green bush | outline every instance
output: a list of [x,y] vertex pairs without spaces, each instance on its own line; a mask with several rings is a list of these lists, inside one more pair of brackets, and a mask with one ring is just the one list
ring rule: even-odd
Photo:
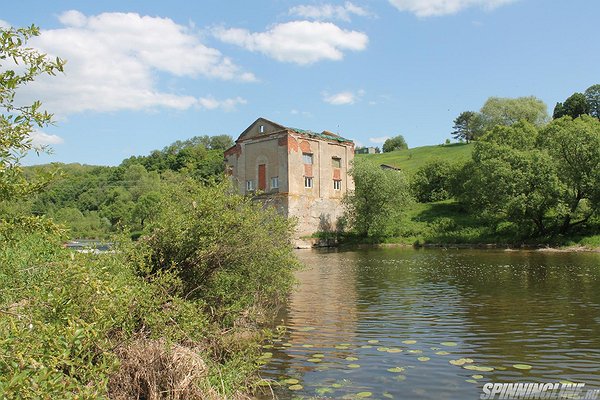
[[424,203],[441,201],[449,199],[451,196],[452,184],[456,175],[460,169],[460,166],[444,160],[433,160],[418,169],[411,179],[411,189],[417,201]]
[[147,255],[144,274],[152,274],[161,271],[173,271],[181,279],[182,285],[179,295],[184,298],[201,299],[210,306],[210,312],[214,320],[228,327],[252,310],[261,313],[280,302],[288,292],[293,282],[292,272],[297,264],[289,239],[293,228],[288,220],[278,215],[274,209],[266,208],[246,197],[231,193],[227,182],[213,186],[202,186],[190,178],[185,184],[167,188],[156,217],[148,223],[147,235],[141,238],[138,250]]

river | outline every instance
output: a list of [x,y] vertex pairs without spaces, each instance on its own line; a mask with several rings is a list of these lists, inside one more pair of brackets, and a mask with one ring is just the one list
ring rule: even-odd
[[299,251],[298,256],[306,267],[297,273],[298,283],[277,323],[288,328],[281,337],[265,344],[261,376],[268,381],[278,399],[318,398],[427,399],[479,399],[484,384],[490,382],[583,382],[586,389],[600,389],[600,253],[562,253],[533,251],[463,250],[389,248],[352,251]]

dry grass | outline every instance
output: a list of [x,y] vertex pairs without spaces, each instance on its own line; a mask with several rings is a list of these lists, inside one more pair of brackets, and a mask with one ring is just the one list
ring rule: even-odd
[[118,371],[111,377],[109,385],[109,395],[111,399],[120,400],[130,399],[147,400],[161,400],[165,399],[174,400],[214,398],[212,393],[202,393],[198,381],[207,374],[207,368],[199,353],[194,349],[176,344],[168,346],[163,340],[153,340],[142,338],[131,342],[128,346],[121,348],[116,351],[121,363]]

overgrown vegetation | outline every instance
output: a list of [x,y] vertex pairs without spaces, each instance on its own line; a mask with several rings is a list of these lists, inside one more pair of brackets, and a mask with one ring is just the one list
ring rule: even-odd
[[[368,203],[372,197],[378,209],[385,209],[388,216],[386,231],[379,235],[378,240],[407,243],[534,244],[560,245],[578,243],[589,246],[596,242],[600,229],[600,124],[598,119],[585,113],[574,119],[567,116],[548,122],[545,107],[540,107],[539,100],[530,97],[515,99],[489,98],[479,114],[470,113],[481,122],[478,135],[471,135],[469,121],[459,121],[468,140],[478,139],[474,145],[431,146],[357,158],[399,167],[410,176],[412,196],[421,204],[412,203],[405,192],[399,191],[397,195],[389,194],[383,201],[374,190],[368,191],[362,202]],[[351,241],[362,240],[373,241],[373,236],[356,228],[345,237]],[[365,186],[364,176],[355,176],[357,188]],[[590,99],[594,99],[593,85],[586,93]],[[468,149],[469,153],[461,153],[463,157],[458,157],[457,149]],[[398,197],[402,198],[404,206],[397,209]]]
[[[52,182],[47,172],[56,166],[23,170],[18,162],[31,147],[29,138],[34,129],[51,122],[52,115],[40,110],[40,104],[15,108],[12,101],[16,88],[38,75],[62,70],[63,61],[49,62],[44,55],[25,47],[28,38],[39,33],[37,28],[1,30],[1,60],[11,59],[24,65],[22,76],[9,68],[0,75],[2,113],[0,135],[0,398],[222,399],[246,398],[256,380],[258,345],[269,332],[263,328],[293,283],[292,274],[296,263],[289,239],[291,228],[287,220],[232,192],[222,178],[222,149],[228,142],[224,136],[205,143],[203,138],[177,144],[147,158],[130,159],[118,168],[66,166],[62,177]],[[68,232],[48,216],[68,224],[72,234],[113,234],[114,251],[98,255],[72,252],[62,247]],[[140,239],[133,243],[125,232],[138,228]]]

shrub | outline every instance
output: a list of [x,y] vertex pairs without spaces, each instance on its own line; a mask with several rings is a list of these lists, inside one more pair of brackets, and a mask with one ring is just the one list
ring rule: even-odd
[[285,217],[279,216],[273,208],[265,207],[245,197],[230,193],[228,184],[224,183],[214,186],[203,186],[190,179],[184,184],[167,188],[157,215],[148,226],[148,234],[140,239],[139,250],[147,255],[145,275],[162,271],[173,271],[181,279],[182,285],[179,296],[189,299],[200,299],[210,306],[210,312],[214,320],[226,327],[243,317],[250,321],[279,303],[291,287],[293,280],[292,272],[297,264],[290,241],[292,227]]
[[418,202],[425,203],[446,200],[451,197],[452,184],[454,179],[460,168],[460,166],[444,160],[435,160],[429,162],[417,170],[411,180],[411,189]]

